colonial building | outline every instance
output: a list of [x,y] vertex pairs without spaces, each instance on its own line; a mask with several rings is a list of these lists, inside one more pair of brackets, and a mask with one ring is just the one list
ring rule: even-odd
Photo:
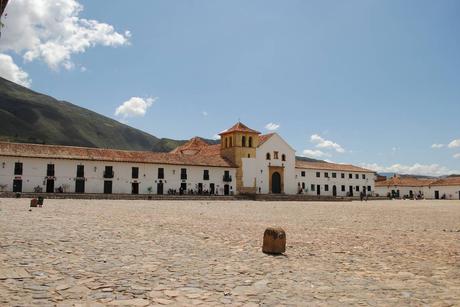
[[420,197],[428,199],[460,199],[460,176],[446,177],[447,178],[422,179],[414,177],[402,176],[395,176],[383,181],[376,181],[376,194],[383,196],[388,196],[396,198],[409,198]]
[[44,191],[50,193],[60,192],[73,193],[109,193],[142,194],[190,193],[227,195],[242,194],[297,194],[337,196],[357,196],[361,193],[370,194],[374,192],[375,172],[355,166],[320,162],[308,162],[296,159],[295,150],[276,133],[263,135],[239,122],[220,134],[221,139],[220,144],[211,145],[199,138],[194,138],[185,144],[168,153],[130,151],[63,146],[9,143],[0,143],[0,190],[18,192]]

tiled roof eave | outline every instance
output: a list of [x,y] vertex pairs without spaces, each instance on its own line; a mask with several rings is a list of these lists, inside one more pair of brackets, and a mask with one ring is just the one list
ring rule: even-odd
[[234,168],[238,167],[231,164],[232,163],[224,164],[213,164],[207,163],[187,162],[185,163],[175,162],[140,160],[118,159],[112,159],[101,157],[96,157],[70,156],[66,157],[49,155],[30,155],[18,153],[0,153],[0,156],[9,157],[16,157],[38,159],[50,159],[67,160],[90,161],[110,162],[119,163],[136,163],[145,164],[168,165],[177,165],[207,167]]
[[341,169],[337,169],[319,168],[301,167],[296,167],[296,169],[314,170],[319,170],[337,172],[347,172],[364,173],[376,173],[375,171],[369,170],[359,170]]

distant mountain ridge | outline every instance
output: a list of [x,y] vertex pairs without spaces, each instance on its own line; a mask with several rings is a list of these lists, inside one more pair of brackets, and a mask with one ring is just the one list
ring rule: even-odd
[[[177,140],[157,137],[119,122],[115,120],[65,101],[61,101],[49,96],[36,92],[0,77],[0,141],[7,141],[11,142],[88,147],[161,152],[168,152],[185,143],[189,140]],[[323,162],[325,161],[297,156],[297,160],[312,162]],[[210,144],[218,144],[219,140],[202,139]]]
[[438,179],[442,178],[459,177],[460,175],[460,174],[455,174],[439,176],[435,176],[419,175],[404,174],[392,173],[378,173],[378,175],[383,176],[389,178],[396,176],[409,178],[424,179]]
[[[46,95],[38,93],[0,77],[0,140],[13,142],[92,147],[131,150],[138,150],[167,152],[185,143],[185,140],[161,139],[142,131],[121,123],[115,120],[65,101],[60,101]],[[205,140],[210,143],[216,143],[212,140]]]

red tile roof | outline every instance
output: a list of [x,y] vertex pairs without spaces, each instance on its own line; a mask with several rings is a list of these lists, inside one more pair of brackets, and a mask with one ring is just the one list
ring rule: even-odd
[[141,151],[131,151],[107,149],[79,147],[50,145],[0,142],[0,156],[23,157],[35,158],[84,160],[97,161],[120,162],[147,163],[179,165],[202,166],[227,167],[234,167],[230,162],[220,156],[220,145],[209,145],[201,150],[199,154],[191,155],[176,153],[164,153]]
[[242,123],[240,122],[239,122],[235,124],[235,125],[228,129],[220,133],[219,135],[224,135],[233,132],[243,132],[250,133],[259,134],[261,133],[248,127]]
[[259,136],[259,142],[258,146],[260,146],[266,142],[268,140],[275,134],[273,133],[268,133],[270,134],[260,135]]
[[346,164],[342,164],[323,162],[311,162],[299,160],[296,160],[296,168],[302,169],[321,170],[339,171],[348,172],[356,172],[375,173],[374,171],[366,169],[352,165]]
[[430,186],[460,186],[460,176],[454,176],[452,177],[448,177],[437,180],[431,183]]
[[207,143],[202,139],[198,137],[195,137],[190,140],[184,144],[171,151],[171,153],[179,153],[187,154],[187,152],[194,153],[198,152],[204,147],[209,146],[209,144]]
[[421,187],[430,185],[430,184],[436,180],[432,179],[424,179],[413,177],[404,177],[396,176],[383,181],[377,181],[375,184],[376,187],[388,187],[392,186],[407,187]]

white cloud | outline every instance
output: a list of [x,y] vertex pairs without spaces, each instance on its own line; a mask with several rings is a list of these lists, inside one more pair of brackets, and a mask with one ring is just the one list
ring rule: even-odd
[[373,163],[375,164],[362,164],[363,167],[373,170],[377,172],[385,172],[403,174],[419,175],[436,176],[447,175],[452,174],[456,174],[460,173],[460,170],[452,170],[446,167],[437,164],[433,164],[427,165],[417,163],[412,165],[395,164],[390,166],[383,166]]
[[339,153],[344,153],[345,151],[345,149],[340,145],[330,140],[327,140],[323,138],[319,135],[317,134],[315,134],[310,137],[310,141],[313,143],[315,143],[317,148],[330,149],[332,149]]
[[220,135],[218,134],[214,134],[212,138],[212,139],[217,140],[221,139],[220,138]]
[[316,158],[329,157],[332,156],[328,153],[324,152],[320,150],[314,150],[306,149],[303,151],[303,155],[307,157]]
[[11,56],[4,54],[0,54],[0,76],[18,84],[28,87],[30,87],[31,81],[29,78],[28,74],[15,64]]
[[432,143],[431,148],[435,149],[439,149],[444,147],[446,145],[442,144],[433,144]]
[[130,36],[129,32],[122,33],[116,32],[112,25],[94,20],[80,18],[79,15],[84,7],[76,0],[16,0],[10,2],[7,8],[8,18],[3,20],[5,26],[2,31],[2,42],[0,46],[0,52],[11,51],[21,55],[26,62],[37,60],[43,61],[52,69],[56,70],[62,67],[66,69],[71,69],[76,66],[72,61],[72,55],[83,53],[89,48],[97,45],[108,46],[120,46],[129,44],[128,40]]
[[268,123],[265,127],[267,130],[271,131],[275,131],[279,129],[280,125],[272,122]]
[[456,139],[454,140],[448,144],[448,147],[451,148],[456,148],[460,147],[460,139]]
[[456,153],[458,154],[454,154],[453,157],[453,158],[458,159],[460,159],[460,153]]
[[154,102],[157,98],[147,98],[133,97],[128,100],[122,103],[122,105],[118,106],[114,114],[118,116],[129,117],[141,117],[145,115],[148,108],[151,107]]
[[206,111],[202,111],[202,115],[206,117],[207,115],[208,117],[208,112]]

